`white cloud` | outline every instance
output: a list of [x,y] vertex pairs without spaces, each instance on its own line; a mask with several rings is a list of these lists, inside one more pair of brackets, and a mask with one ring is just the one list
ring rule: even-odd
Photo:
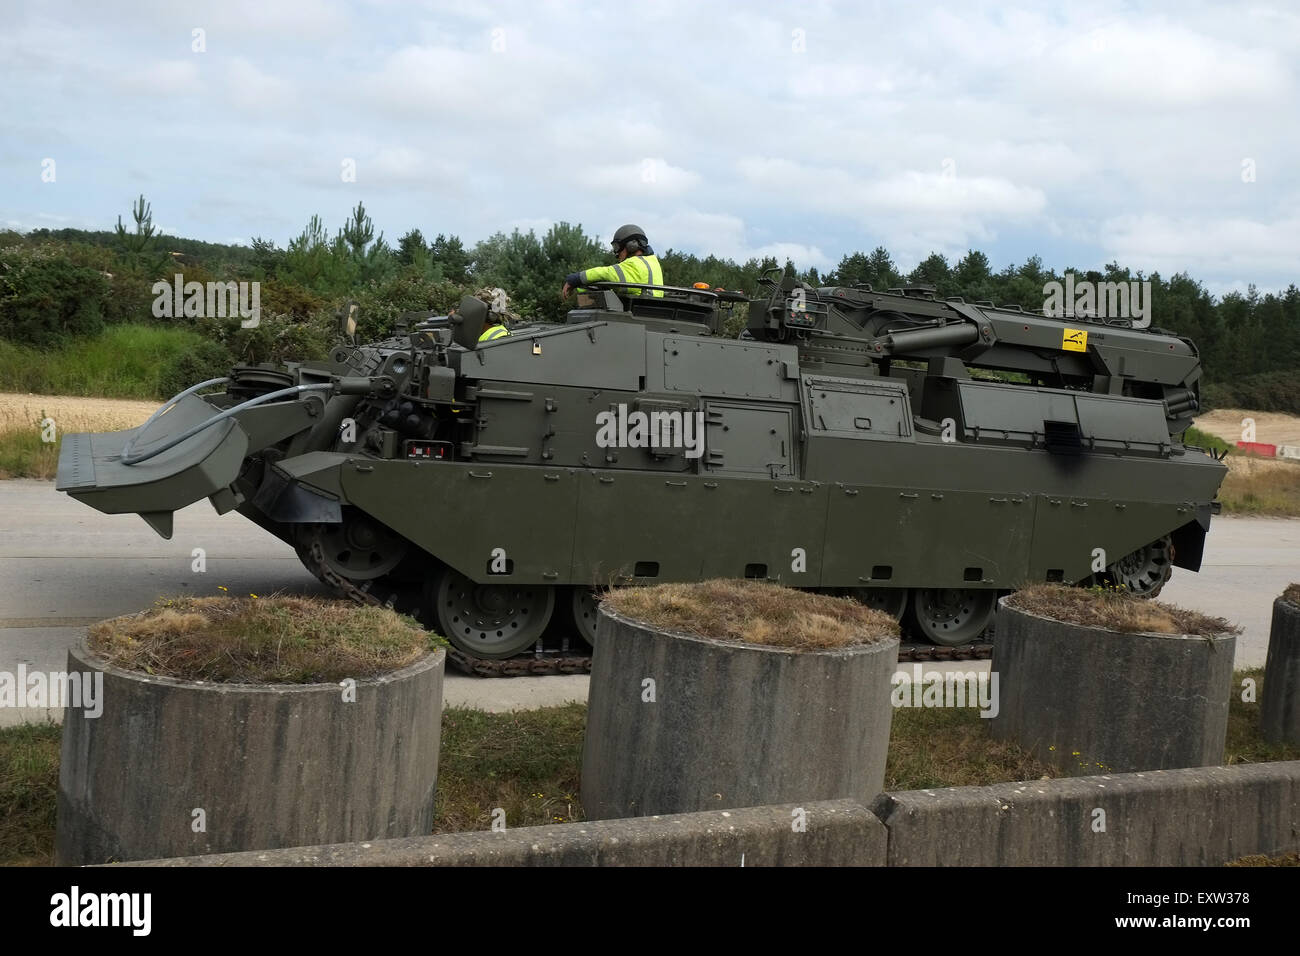
[[194,59],[168,59],[128,66],[117,75],[115,85],[124,92],[149,95],[164,98],[196,94],[202,89],[198,64]]
[[1117,217],[1102,223],[1100,240],[1108,255],[1135,268],[1160,271],[1166,275],[1176,271],[1188,271],[1195,277],[1215,275],[1240,281],[1239,277],[1290,273],[1294,282],[1296,263],[1300,261],[1300,216],[1293,215],[1267,222],[1237,217],[1214,219],[1173,218],[1154,214]]
[[[679,210],[666,215],[651,213],[640,216],[637,221],[646,228],[651,243],[660,251],[669,247],[694,250],[742,262],[752,258],[776,257],[782,265],[788,256],[803,268],[814,266],[822,270],[834,264],[818,246],[784,240],[756,241],[742,219],[734,215],[687,210]],[[695,280],[690,277],[673,277],[670,284],[685,284]],[[667,241],[667,237],[674,237],[674,241]]]
[[910,170],[885,176],[855,173],[842,168],[805,166],[785,159],[745,158],[737,164],[743,180],[764,194],[783,197],[786,208],[843,219],[855,232],[868,228],[885,237],[887,246],[903,261],[918,260],[933,251],[955,256],[973,243],[994,239],[999,226],[1036,220],[1044,211],[1047,199],[1041,189],[1017,185],[1002,178]]
[[1291,82],[1287,71],[1272,51],[1249,49],[1162,19],[1133,22],[1117,21],[1094,29],[1084,35],[1063,37],[1051,54],[1057,67],[1057,89],[1067,82],[1074,96],[1096,96],[1131,109],[1157,105],[1200,108],[1218,102],[1235,102],[1244,99],[1271,100],[1286,93]]
[[297,97],[293,85],[284,79],[264,71],[243,57],[236,57],[228,64],[226,80],[228,94],[234,104],[245,110],[280,113],[295,108]]
[[669,163],[661,157],[648,157],[631,163],[592,166],[583,171],[580,181],[585,187],[622,195],[651,195],[663,197],[679,196],[695,187],[701,180],[700,175]]
[[391,186],[417,186],[444,190],[448,185],[457,181],[462,171],[461,164],[453,159],[445,156],[431,155],[425,151],[403,146],[379,148],[368,161],[363,161],[368,182],[377,182]]
[[[334,225],[361,199],[384,232],[458,233],[468,245],[493,232],[565,221],[597,225],[600,239],[624,221],[642,222],[655,245],[740,258],[770,254],[823,268],[847,252],[885,245],[904,268],[935,250],[954,258],[975,246],[1000,265],[1038,251],[1053,266],[1118,258],[1135,268],[1188,269],[1208,284],[1252,280],[1267,288],[1296,280],[1300,125],[1287,121],[1299,99],[1300,15],[1283,3],[1261,0],[1230,12],[1198,0],[1170,9],[1145,0],[1104,0],[1049,9],[1010,0],[937,0],[920,10],[885,4],[660,1],[631,9],[556,0],[509,0],[472,8],[456,0],[208,1],[177,14],[169,0],[143,0],[124,8],[14,0],[0,35],[0,109],[6,132],[0,158],[0,206],[14,221],[39,224],[38,211],[108,227],[142,189],[181,234],[207,238],[254,233],[284,241],[315,212]],[[34,164],[47,155],[59,159],[57,187],[35,189]],[[1258,181],[1241,184],[1241,158],[1258,160]],[[190,29],[205,28],[208,53],[192,54]],[[357,183],[340,181],[342,158],[357,159]]]

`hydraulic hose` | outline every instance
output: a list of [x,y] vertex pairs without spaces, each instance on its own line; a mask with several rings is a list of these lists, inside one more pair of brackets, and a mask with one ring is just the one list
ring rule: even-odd
[[131,447],[157,417],[181,399],[206,386],[229,381],[224,378],[209,380],[179,394],[156,412],[124,447],[120,462],[124,465],[133,465],[150,459],[172,448],[210,426],[227,419],[248,408],[279,398],[314,390],[333,390],[333,383],[323,383],[294,386],[260,395],[223,411],[212,417],[200,422],[156,448],[142,454],[131,454]]

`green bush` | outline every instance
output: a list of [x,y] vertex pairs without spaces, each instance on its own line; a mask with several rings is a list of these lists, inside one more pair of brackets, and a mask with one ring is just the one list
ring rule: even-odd
[[1274,371],[1239,377],[1230,381],[1202,385],[1202,400],[1204,408],[1235,408],[1300,414],[1300,378],[1290,371]]
[[432,279],[413,268],[407,268],[381,282],[368,283],[351,297],[358,305],[358,337],[360,341],[375,341],[391,334],[398,316],[405,311],[434,311],[445,314],[453,309],[464,295],[470,294],[473,290],[448,281]]
[[110,324],[151,323],[155,321],[152,310],[156,297],[152,290],[154,280],[131,271],[111,272],[110,289],[105,308],[105,321]]
[[327,304],[325,299],[303,287],[269,278],[261,283],[260,292],[260,303],[263,313],[284,315],[300,321],[308,320],[313,314],[325,308]]
[[64,249],[51,243],[32,246],[8,246],[0,250],[0,338],[40,346],[55,345],[71,337],[95,334],[103,327],[106,301],[109,293],[108,281],[104,274],[91,267],[78,265],[69,259]]
[[192,348],[174,355],[160,367],[158,375],[158,397],[165,400],[203,381],[228,375],[234,361],[230,352],[218,342],[202,339]]
[[263,311],[259,324],[253,328],[243,328],[238,317],[206,317],[196,321],[196,329],[206,341],[220,345],[236,362],[249,364],[293,362],[322,359],[327,355],[333,341],[335,323],[331,312],[318,312],[307,320],[299,322],[288,316],[268,314]]
[[1233,407],[1233,398],[1231,389],[1216,383],[1202,382],[1200,396],[1202,412],[1218,408]]

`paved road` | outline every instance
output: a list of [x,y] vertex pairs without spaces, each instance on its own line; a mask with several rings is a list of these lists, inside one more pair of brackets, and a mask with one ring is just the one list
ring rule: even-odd
[[[318,594],[324,590],[301,566],[291,549],[234,512],[219,518],[205,501],[178,512],[173,540],[163,541],[135,515],[106,516],[55,491],[49,481],[0,481],[0,671],[14,672],[21,661],[30,669],[57,670],[66,666],[66,648],[77,640],[85,623],[147,607],[158,596],[177,594],[219,594],[222,585],[234,594],[284,592]],[[1201,574],[1176,570],[1161,599],[1231,619],[1246,628],[1235,652],[1237,667],[1264,665],[1272,600],[1293,580],[1300,580],[1300,520],[1219,517],[1211,533]],[[447,677],[446,702],[502,711],[586,699],[587,677],[565,676],[485,680],[452,674]],[[1,707],[0,725],[46,715]],[[192,571],[194,548],[205,550],[206,572]]]
[[[21,661],[31,670],[66,669],[66,649],[79,639],[86,623],[148,607],[159,596],[180,594],[217,595],[223,585],[231,594],[270,593],[326,594],[324,587],[301,566],[292,549],[235,512],[219,517],[205,500],[177,513],[171,541],[160,538],[136,515],[107,516],[54,490],[53,482],[29,480],[0,481],[0,671],[14,672]],[[587,677],[564,675],[493,681],[448,673],[444,689],[445,703],[498,711],[530,708],[586,699]],[[62,716],[23,708],[0,708],[0,726]],[[205,550],[206,572],[193,570],[195,547]]]

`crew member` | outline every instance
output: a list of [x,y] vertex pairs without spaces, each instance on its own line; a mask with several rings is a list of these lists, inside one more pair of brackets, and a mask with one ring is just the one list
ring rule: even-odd
[[[591,282],[627,282],[643,285],[663,287],[662,267],[649,244],[644,231],[638,226],[628,223],[617,230],[611,242],[612,252],[617,256],[618,264],[591,268],[567,275],[560,297],[565,300],[571,290]],[[627,288],[622,291],[629,295],[647,294],[656,297],[663,297],[662,289]]]
[[478,339],[479,343],[491,341],[510,335],[510,333],[504,322],[504,316],[497,312],[489,312],[485,322],[485,327]]

